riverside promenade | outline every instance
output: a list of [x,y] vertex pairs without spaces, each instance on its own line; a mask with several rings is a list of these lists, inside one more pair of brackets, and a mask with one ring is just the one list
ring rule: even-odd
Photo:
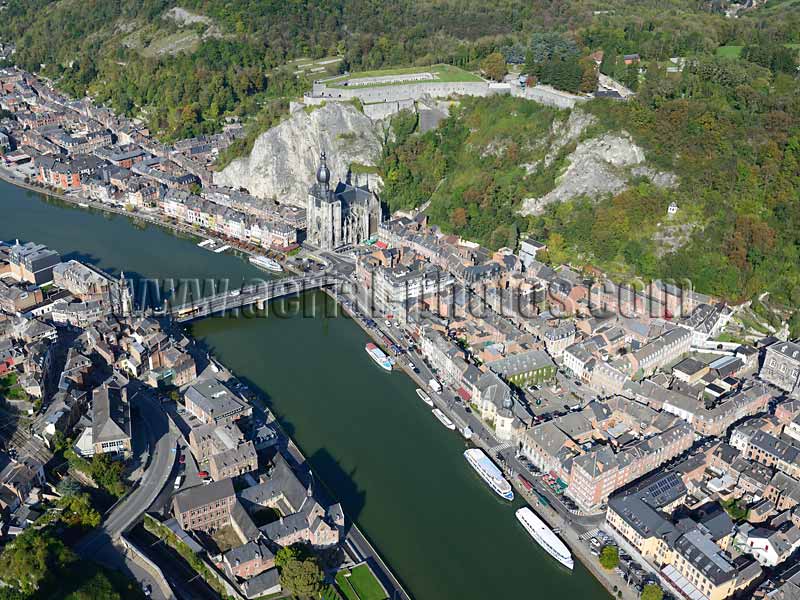
[[[573,554],[612,596],[624,600],[638,600],[638,595],[616,571],[603,569],[597,558],[590,553],[589,545],[580,537],[596,528],[602,528],[604,516],[580,516],[567,512],[563,514],[552,507],[542,504],[534,491],[528,492],[514,474],[522,472],[522,465],[513,459],[511,474],[507,464],[504,470],[518,497],[523,498],[538,515],[552,528],[560,531],[560,536],[570,549]],[[492,460],[505,445],[499,442],[478,417],[456,409],[458,404],[443,399],[444,391],[440,394],[428,391],[436,407],[443,411],[460,429],[468,424],[474,433],[468,442],[485,451]],[[325,289],[323,291],[337,301],[343,309],[376,344],[384,345],[386,333],[377,328],[371,329],[355,312],[344,305],[333,290]],[[410,366],[408,360],[398,359],[396,364],[420,389],[428,389],[422,355],[416,355],[413,362],[420,372],[416,373]],[[347,300],[354,303],[365,314],[362,299],[348,296]],[[534,488],[544,495],[556,499],[534,479]],[[378,316],[372,315],[375,321],[380,322]],[[537,543],[531,538],[532,545]]]

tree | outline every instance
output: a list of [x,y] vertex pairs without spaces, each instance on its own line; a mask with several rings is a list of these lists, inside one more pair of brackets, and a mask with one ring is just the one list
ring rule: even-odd
[[72,477],[66,477],[60,481],[57,486],[57,492],[63,497],[73,496],[79,494],[82,488],[80,484]]
[[78,559],[72,551],[45,529],[41,530],[30,527],[8,544],[0,556],[0,562],[3,566],[2,576],[4,581],[26,594],[30,594],[39,589],[49,580],[54,578],[56,574]]
[[582,72],[580,86],[580,91],[586,93],[593,92],[597,89],[598,81],[598,73],[597,66],[594,60],[588,57],[580,60],[580,63]]
[[107,454],[94,455],[91,465],[91,475],[95,482],[111,494],[118,497],[122,496],[126,490],[126,486],[123,480],[123,467],[122,463],[116,461],[112,461]]
[[61,520],[69,526],[74,526],[92,528],[97,527],[100,523],[101,517],[98,511],[92,506],[90,496],[86,493],[74,494],[62,497],[58,504],[62,509]]
[[308,558],[304,560],[290,559],[280,570],[280,580],[282,587],[292,594],[303,597],[315,596],[320,593],[323,587],[324,574],[314,558]]
[[494,52],[486,57],[481,63],[481,67],[486,76],[496,81],[502,81],[505,76],[508,72],[506,60],[502,54],[498,52]]
[[606,545],[602,550],[599,557],[600,564],[607,570],[614,570],[619,564],[619,552],[617,546]]
[[790,331],[790,337],[795,338],[800,337],[800,310],[793,311],[794,312],[789,320],[788,324]]
[[644,587],[639,600],[663,600],[663,591],[659,585],[651,583],[647,583]]
[[600,67],[600,72],[610,77],[614,77],[616,73],[618,56],[615,49],[605,50]]
[[275,556],[275,564],[279,569],[283,567],[291,561],[298,561],[307,556],[307,553],[302,545],[298,544],[294,544],[289,546],[283,547],[278,550]]

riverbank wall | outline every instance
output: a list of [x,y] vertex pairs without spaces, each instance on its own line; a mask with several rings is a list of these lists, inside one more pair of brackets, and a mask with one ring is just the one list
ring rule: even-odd
[[[581,532],[574,527],[553,508],[541,504],[534,492],[528,492],[516,478],[512,477],[510,481],[516,491],[551,528],[560,530],[562,538],[574,555],[605,589],[611,596],[625,600],[638,600],[638,596],[615,571],[608,571],[601,566],[598,559],[590,553],[589,546],[581,538]],[[383,337],[378,331],[369,328],[350,310],[341,303],[341,299],[330,289],[323,288],[324,292],[340,304],[343,311],[357,323],[367,336],[380,346],[385,343]],[[435,394],[432,398],[437,408],[443,411],[461,429],[465,424],[462,419],[449,408],[446,403],[438,402]],[[418,387],[425,390],[427,383],[404,362],[398,361],[401,369]],[[493,453],[493,447],[484,441],[480,435],[473,435],[469,442],[482,449],[491,457]]]

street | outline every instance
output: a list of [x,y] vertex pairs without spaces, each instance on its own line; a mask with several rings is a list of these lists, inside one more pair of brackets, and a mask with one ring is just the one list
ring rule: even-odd
[[102,555],[107,552],[117,552],[112,544],[116,538],[140,518],[153,502],[168,481],[173,467],[176,461],[176,453],[172,451],[176,444],[177,434],[171,431],[168,419],[158,400],[151,391],[141,387],[135,391],[131,398],[132,405],[138,408],[140,425],[146,426],[148,450],[150,461],[137,487],[115,506],[106,517],[100,527],[82,539],[76,546],[76,550],[82,557],[102,561]]
[[[573,527],[577,535],[600,525],[604,520],[604,515],[582,515],[572,511],[564,504],[560,495],[555,494],[541,479],[540,474],[532,471],[517,456],[517,450],[512,443],[498,440],[482,421],[453,390],[445,386],[439,394],[428,387],[428,381],[433,378],[439,379],[419,351],[407,350],[396,358],[396,367],[400,367],[423,389],[428,393],[437,408],[441,409],[462,430],[467,424],[473,432],[470,442],[483,448],[491,458],[497,462],[520,494],[541,513],[539,495],[526,491],[516,476],[520,473],[548,503],[558,517],[556,524],[550,514],[551,525]],[[369,333],[379,339],[385,337],[398,346],[407,349],[408,345],[403,330],[397,326],[385,327],[383,316],[377,314],[366,305],[365,295],[360,290],[357,297],[338,298],[356,321]],[[544,408],[551,410],[564,410],[563,404],[568,401],[542,385],[541,395],[546,399],[535,413],[541,414],[545,412]],[[335,256],[339,273],[347,270],[341,266],[345,261],[341,256]],[[369,328],[362,315],[369,315],[375,322],[375,329]],[[566,377],[558,377],[559,385],[565,386]],[[569,402],[575,402],[575,398],[570,393]],[[416,368],[416,372],[410,367],[411,362]],[[577,392],[584,392],[579,387],[575,387]]]

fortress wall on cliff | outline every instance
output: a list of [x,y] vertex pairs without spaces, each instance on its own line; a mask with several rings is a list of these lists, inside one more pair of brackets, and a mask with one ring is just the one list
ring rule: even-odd
[[310,95],[314,99],[333,100],[349,100],[357,98],[363,103],[391,102],[411,99],[418,100],[425,96],[440,98],[459,95],[466,96],[486,96],[495,92],[491,90],[488,82],[438,82],[434,83],[426,82],[381,86],[364,88],[352,87],[332,88],[323,83],[315,82]]
[[487,82],[423,82],[372,87],[328,87],[324,82],[315,82],[311,92],[304,96],[304,102],[309,105],[319,105],[328,102],[348,102],[354,99],[360,100],[364,106],[364,113],[373,120],[383,119],[404,109],[413,107],[414,102],[426,98],[445,98],[457,96],[474,96],[483,97],[501,94],[510,94],[528,99],[544,105],[565,109],[573,108],[576,104],[587,101],[588,98],[564,92],[548,86],[539,85],[523,88],[506,84],[494,84]]

